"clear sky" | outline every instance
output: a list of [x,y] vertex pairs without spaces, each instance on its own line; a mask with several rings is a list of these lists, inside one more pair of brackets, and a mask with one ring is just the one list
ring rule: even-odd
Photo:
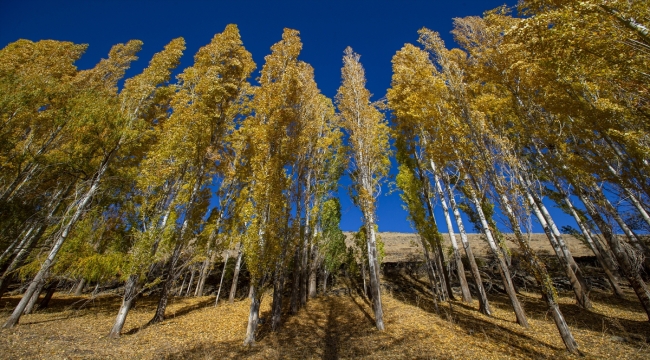
[[[89,44],[89,48],[77,65],[82,69],[91,67],[107,54],[112,45],[136,38],[144,42],[139,61],[133,65],[127,76],[135,75],[145,66],[153,54],[174,38],[182,36],[186,40],[187,48],[179,70],[191,65],[197,49],[209,42],[215,33],[222,32],[227,24],[233,23],[238,25],[245,47],[252,53],[259,70],[272,44],[280,40],[284,27],[300,30],[303,47],[300,59],[312,65],[315,70],[316,81],[324,94],[333,98],[340,84],[343,51],[348,45],[361,55],[361,61],[366,70],[367,86],[374,95],[373,101],[383,97],[390,85],[392,56],[406,43],[416,43],[418,29],[426,27],[439,32],[450,48],[455,46],[451,33],[453,18],[477,15],[504,4],[513,6],[517,1],[490,0],[440,1],[436,0],[368,1],[311,0],[293,1],[190,1],[156,0],[14,1],[2,0],[0,4],[0,48],[21,38],[30,40],[53,39]],[[386,187],[378,203],[378,223],[380,231],[412,232],[398,193],[391,194]],[[361,223],[361,213],[351,203],[346,190],[342,188],[339,192],[344,213],[341,227],[347,231],[357,230]],[[439,206],[437,219],[442,232],[447,230]],[[396,168],[394,163],[391,175],[395,176]],[[343,179],[342,186],[349,184],[349,180]]]

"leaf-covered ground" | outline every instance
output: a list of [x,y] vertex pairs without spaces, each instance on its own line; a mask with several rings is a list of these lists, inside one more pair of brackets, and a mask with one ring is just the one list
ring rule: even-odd
[[[260,327],[257,343],[249,349],[241,345],[245,331],[249,302],[244,300],[215,307],[213,297],[189,298],[174,298],[168,309],[168,319],[159,325],[144,327],[155,311],[156,298],[143,298],[129,315],[122,337],[116,340],[106,338],[120,303],[120,298],[112,294],[92,299],[56,294],[50,308],[22,318],[19,326],[0,332],[0,358],[113,358],[126,359],[190,358],[205,359],[238,358],[408,358],[464,359],[475,358],[569,358],[553,323],[538,294],[524,292],[520,296],[532,326],[527,331],[517,325],[504,295],[490,295],[494,316],[488,317],[479,314],[477,301],[470,305],[455,301],[440,304],[440,314],[434,312],[432,299],[417,280],[398,272],[385,278],[393,290],[383,292],[386,332],[375,331],[370,304],[362,297],[352,295],[345,289],[309,301],[308,306],[295,316],[286,315],[282,329],[276,333],[269,332],[268,320]],[[601,292],[591,292],[594,308],[590,311],[580,310],[568,293],[560,299],[563,311],[586,358],[621,359],[649,358],[650,322],[627,287],[627,299],[621,300]],[[2,299],[0,315],[5,319],[18,297]],[[265,294],[262,306],[262,319],[269,319],[270,294]]]

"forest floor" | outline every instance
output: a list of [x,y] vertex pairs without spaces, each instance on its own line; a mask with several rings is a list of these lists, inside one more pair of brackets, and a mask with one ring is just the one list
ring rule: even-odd
[[[156,297],[143,297],[129,314],[121,339],[111,339],[107,337],[122,299],[116,295],[103,295],[95,298],[70,296],[56,292],[49,308],[22,317],[16,328],[0,331],[0,358],[10,359],[43,358],[51,359],[102,358],[133,359],[312,358],[358,358],[437,359],[576,358],[567,354],[553,322],[538,294],[522,291],[519,297],[529,318],[530,329],[524,329],[517,325],[506,296],[493,292],[489,297],[493,311],[492,318],[479,314],[477,300],[470,304],[454,301],[439,304],[440,312],[435,313],[430,293],[421,280],[412,276],[402,268],[384,273],[385,289],[382,296],[386,328],[382,333],[375,329],[371,308],[367,300],[345,286],[313,299],[296,315],[285,315],[281,329],[274,334],[269,328],[270,294],[264,294],[261,310],[263,322],[258,332],[256,344],[250,348],[242,345],[248,317],[249,301],[245,299],[232,304],[224,303],[214,306],[214,297],[178,297],[171,300],[165,322],[148,327],[144,326],[155,312]],[[648,358],[650,353],[650,324],[630,288],[625,287],[626,299],[619,299],[599,290],[590,292],[595,307],[589,311],[578,308],[570,293],[562,293],[558,301],[585,358],[622,359]],[[0,301],[0,317],[6,318],[20,297],[10,297]]]

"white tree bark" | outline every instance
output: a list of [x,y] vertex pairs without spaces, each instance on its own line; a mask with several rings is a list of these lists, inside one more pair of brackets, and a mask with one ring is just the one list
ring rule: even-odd
[[453,226],[449,212],[449,208],[445,199],[445,195],[441,186],[435,165],[433,161],[430,161],[431,166],[434,178],[435,187],[439,196],[448,230],[448,232],[452,246],[454,259],[456,264],[457,272],[461,288],[462,297],[464,302],[471,303],[472,299],[465,274],[465,270],[462,261],[453,227]]
[[221,276],[218,290],[216,296],[215,302],[215,306],[217,306],[220,297],[220,293],[222,288],[223,282],[225,275],[227,267],[227,265],[229,257],[229,252],[227,249],[223,268]]
[[529,327],[524,311],[516,295],[508,267],[506,263],[503,255],[495,241],[482,208],[481,201],[476,196],[473,189],[469,185],[471,200],[474,204],[481,223],[482,227],[490,248],[494,256],[498,259],[500,267],[500,273],[502,277],[504,287],[509,297],[515,313],[516,317],[518,323],[525,328]]
[[77,202],[73,202],[70,206],[70,211],[74,211],[72,216],[59,232],[55,238],[54,245],[41,267],[29,286],[23,297],[3,326],[3,328],[11,328],[17,324],[29,300],[53,264],[58,253],[63,244],[76,223],[79,219],[90,201],[98,189],[103,176],[107,169],[110,161],[113,155],[118,149],[116,148],[105,157],[103,162],[98,171],[93,178],[89,188],[86,192]]
[[480,311],[484,314],[490,316],[491,312],[485,289],[483,285],[478,266],[469,243],[462,219],[452,191],[448,181],[445,181],[446,189],[450,200],[450,204],[452,208],[459,231],[461,237],[461,241],[465,250],[475,282],[479,295]]

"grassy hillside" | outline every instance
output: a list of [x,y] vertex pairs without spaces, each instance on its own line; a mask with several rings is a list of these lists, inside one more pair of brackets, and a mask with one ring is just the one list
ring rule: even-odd
[[[422,251],[418,233],[411,233],[382,232],[378,234],[385,245],[386,256],[384,262],[422,261]],[[481,234],[468,234],[468,240],[476,257],[490,257],[491,253],[487,241],[483,239]],[[540,254],[554,254],[553,250],[548,239],[545,234],[530,234],[529,242],[534,251]],[[594,256],[590,249],[579,240],[573,236],[564,234],[563,237],[574,257],[590,256]],[[508,247],[512,250],[516,251],[518,247],[514,241],[512,234],[504,234]],[[451,243],[449,239],[449,234],[442,234],[444,241],[443,246],[447,248],[451,247]],[[352,244],[351,238],[353,233],[345,232],[348,239],[348,245]],[[462,246],[459,235],[456,233],[456,240],[462,252]]]

